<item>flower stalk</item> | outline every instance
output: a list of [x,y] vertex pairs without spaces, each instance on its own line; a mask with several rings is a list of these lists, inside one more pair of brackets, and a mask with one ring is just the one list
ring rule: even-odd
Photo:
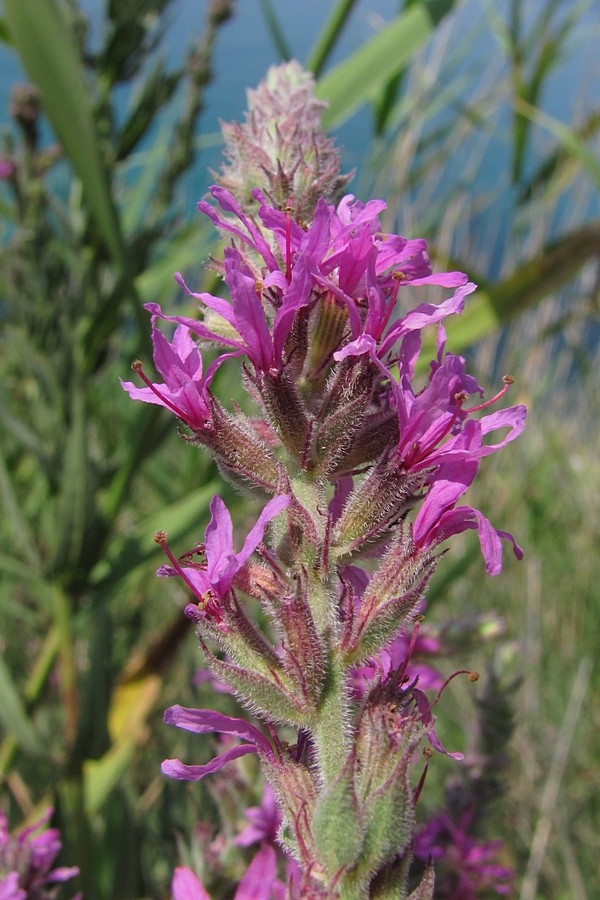
[[[169,709],[166,722],[197,733],[216,732],[243,740],[201,767],[167,759],[162,770],[172,777],[197,781],[245,753],[257,753],[281,815],[276,843],[295,867],[284,896],[360,900],[378,897],[407,897],[415,831],[415,806],[424,783],[413,772],[423,743],[446,753],[435,733],[432,709],[410,659],[419,644],[418,627],[428,582],[441,556],[438,546],[456,533],[476,529],[488,573],[499,573],[503,539],[520,559],[522,552],[510,534],[496,530],[480,511],[458,503],[477,475],[481,460],[519,436],[527,414],[522,405],[490,413],[513,379],[489,402],[462,359],[445,350],[444,319],[460,312],[475,287],[461,272],[432,273],[424,242],[382,232],[379,217],[386,205],[378,199],[362,204],[349,194],[336,202],[345,183],[332,142],[318,131],[317,103],[310,101],[310,79],[293,63],[268,74],[267,83],[251,96],[251,110],[244,126],[225,126],[228,160],[220,180],[199,208],[230,240],[220,265],[229,297],[192,292],[178,275],[179,284],[199,303],[200,318],[166,314],[156,302],[146,305],[151,314],[156,367],[164,381],[154,385],[135,364],[146,385],[122,384],[132,398],[163,406],[178,417],[187,440],[209,450],[226,476],[262,499],[263,509],[237,552],[231,516],[220,497],[214,497],[204,538],[177,559],[159,534],[169,562],[157,574],[182,579],[193,598],[185,612],[197,627],[207,666],[270,730],[208,710]],[[213,393],[213,376],[221,364],[241,364],[244,384],[256,408],[253,418],[225,408]],[[414,378],[423,328],[437,328],[437,356],[423,385]],[[245,595],[261,603],[270,624],[260,629],[247,612]],[[433,897],[433,872],[428,866],[412,898]],[[423,302],[407,313],[402,294],[406,284],[423,293]],[[205,371],[197,339],[223,352]],[[438,305],[427,300],[428,285],[439,285],[451,294]],[[305,105],[305,117],[277,119],[279,110]],[[164,322],[177,325],[170,342],[158,327]]]

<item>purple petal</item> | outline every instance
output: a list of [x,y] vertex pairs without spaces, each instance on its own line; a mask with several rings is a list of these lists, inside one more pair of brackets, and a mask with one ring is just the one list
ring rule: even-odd
[[235,735],[254,743],[265,753],[272,755],[271,745],[260,731],[250,723],[242,719],[231,717],[213,710],[186,708],[176,705],[166,709],[163,718],[164,722],[192,732],[201,734],[215,732],[226,734]]
[[0,880],[0,900],[27,900],[27,892],[19,887],[19,876],[18,872],[13,871]]
[[485,416],[480,420],[483,436],[494,431],[507,426],[510,430],[503,440],[498,443],[490,445],[483,445],[481,453],[481,456],[486,456],[495,451],[500,449],[520,435],[525,426],[527,415],[527,408],[523,405],[517,405],[517,406],[497,411],[491,415]]
[[413,331],[419,331],[428,326],[437,324],[450,314],[460,314],[464,306],[464,298],[476,289],[476,285],[469,282],[456,290],[453,296],[439,305],[423,303],[393,325],[388,331],[380,346],[379,353],[383,357],[401,337]]
[[50,872],[46,877],[47,882],[63,882],[71,879],[79,874],[80,870],[77,866],[73,867],[58,867]]
[[192,291],[188,286],[180,272],[176,272],[174,277],[177,282],[184,290],[188,295],[198,300],[204,305],[215,312],[237,330],[237,324],[234,313],[230,303],[223,299],[205,292],[197,293]]
[[233,526],[230,514],[225,504],[220,496],[214,495],[210,504],[211,518],[205,533],[205,541],[207,568],[206,576],[210,582],[217,583],[220,577],[227,569],[234,557],[233,540]]
[[243,262],[240,252],[231,247],[225,249],[226,280],[231,292],[232,303],[237,323],[236,327],[249,349],[253,362],[264,372],[269,371],[273,358],[273,350],[271,334],[261,300],[257,297],[255,280]]
[[229,762],[249,753],[257,753],[256,745],[243,744],[229,750],[225,753],[214,758],[205,765],[187,765],[176,759],[165,759],[161,765],[161,771],[164,775],[176,779],[197,782],[207,775],[218,771]]
[[193,333],[205,340],[213,341],[219,344],[233,347],[247,354],[247,348],[241,343],[213,332],[198,320],[183,316],[170,316],[163,313],[158,303],[146,303],[143,307],[152,314],[166,321],[172,321],[186,326]]
[[290,504],[290,497],[287,495],[281,495],[271,499],[266,505],[262,511],[257,521],[247,536],[242,549],[236,556],[237,563],[239,569],[243,565],[262,540],[268,523]]
[[434,545],[455,534],[471,529],[478,531],[480,545],[486,568],[489,575],[494,576],[500,573],[502,564],[502,546],[500,537],[512,542],[514,555],[518,559],[522,559],[523,552],[510,533],[496,530],[489,521],[479,510],[466,506],[461,506],[443,513],[436,525],[431,529],[427,537],[428,542]]
[[195,874],[188,867],[177,867],[174,871],[171,888],[173,900],[210,900],[210,897]]
[[270,900],[271,892],[276,875],[276,852],[269,844],[264,843],[251,862],[238,887],[233,900]]
[[434,273],[428,276],[411,279],[407,279],[404,283],[416,286],[428,284],[432,284],[444,287],[457,287],[465,285],[469,279],[463,272],[456,271],[441,273]]

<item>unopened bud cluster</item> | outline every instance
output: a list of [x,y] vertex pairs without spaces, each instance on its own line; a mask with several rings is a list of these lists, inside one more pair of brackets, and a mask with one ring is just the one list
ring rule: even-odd
[[[234,547],[232,518],[220,497],[214,497],[204,540],[177,558],[162,533],[157,537],[170,559],[158,574],[182,578],[193,599],[185,612],[196,623],[209,668],[269,730],[212,711],[170,708],[165,721],[193,732],[233,735],[242,740],[204,766],[166,760],[162,771],[176,778],[198,780],[245,753],[257,753],[281,813],[277,842],[297,868],[286,889],[288,897],[357,898],[406,896],[414,833],[415,786],[412,769],[424,740],[445,753],[434,732],[431,705],[410,672],[411,642],[402,660],[390,662],[393,643],[418,631],[416,620],[443,541],[470,528],[477,531],[488,573],[501,571],[501,538],[522,554],[510,535],[496,530],[478,510],[459,502],[476,475],[481,459],[516,438],[524,426],[526,411],[521,405],[488,413],[481,386],[465,370],[464,359],[445,351],[444,318],[459,313],[474,287],[461,272],[432,273],[424,242],[382,232],[379,217],[386,205],[379,199],[363,204],[349,194],[334,204],[343,182],[332,143],[320,132],[309,78],[294,63],[274,71],[253,96],[247,125],[225,127],[230,162],[221,183],[199,207],[230,242],[220,265],[227,296],[193,292],[178,275],[179,283],[200,308],[198,317],[170,315],[151,302],[155,366],[163,380],[153,383],[135,363],[145,385],[123,384],[132,398],[164,406],[177,416],[187,440],[210,451],[225,478],[263,498],[262,510],[239,551]],[[213,396],[212,381],[220,365],[237,365],[255,410],[249,416]],[[423,383],[416,385],[415,371],[424,327],[437,327],[437,354]],[[261,630],[248,612],[247,596],[262,605],[270,627]],[[434,875],[428,868],[414,898],[432,897]],[[407,285],[423,294],[418,307],[408,310],[403,297]],[[304,108],[306,117],[279,119],[280,102],[289,109]],[[435,304],[427,296],[431,284],[447,290],[447,299]],[[221,352],[206,368],[198,342]],[[160,322],[176,323],[172,340],[159,329]]]

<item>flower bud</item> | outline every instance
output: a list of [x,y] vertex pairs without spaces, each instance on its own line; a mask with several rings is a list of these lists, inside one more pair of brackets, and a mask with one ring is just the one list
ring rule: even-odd
[[396,523],[415,503],[425,479],[424,473],[405,473],[389,460],[383,458],[355,487],[348,500],[335,530],[333,546],[338,558],[346,557],[388,536],[390,526]]
[[293,198],[298,221],[310,220],[320,196],[330,203],[338,198],[352,175],[340,175],[340,154],[333,141],[320,126],[321,114],[326,105],[314,97],[314,79],[295,60],[270,69],[257,89],[248,91],[248,109],[244,124],[224,123],[222,129],[225,142],[225,155],[229,162],[223,166],[219,180],[248,212],[255,208],[251,191],[258,187],[268,196],[275,207],[283,210]]

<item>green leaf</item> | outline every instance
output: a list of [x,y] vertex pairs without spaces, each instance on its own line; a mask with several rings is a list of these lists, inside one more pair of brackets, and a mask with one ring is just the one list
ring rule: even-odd
[[123,579],[136,576],[146,568],[150,559],[158,557],[160,552],[154,540],[155,533],[160,530],[166,531],[174,544],[194,526],[200,523],[212,497],[219,489],[219,483],[215,480],[199,488],[189,492],[181,499],[153,513],[147,518],[136,524],[133,533],[124,538],[114,540],[104,558],[91,573],[90,581],[104,592],[111,590]]
[[595,155],[589,149],[575,130],[556,119],[522,99],[516,98],[515,107],[519,114],[551,132],[563,146],[567,150],[579,161],[582,167],[600,189],[600,163]]
[[271,0],[259,0],[259,2],[266,27],[269,33],[274,46],[281,60],[286,61],[292,59],[293,55],[274,7]]
[[0,704],[0,719],[3,723],[8,734],[13,735],[22,747],[32,753],[41,753],[43,748],[21,700],[18,690],[2,657],[0,655],[0,696],[3,700]]
[[327,21],[321,29],[317,42],[306,64],[306,68],[310,70],[318,77],[340,36],[346,21],[356,4],[358,0],[338,0]]
[[138,679],[120,684],[114,692],[109,719],[109,730],[113,745],[101,759],[87,761],[84,765],[84,784],[85,806],[89,814],[96,812],[102,805],[120,779],[131,771],[131,765],[136,745],[142,741],[147,729],[147,718],[157,702],[162,682],[160,676],[153,672]]
[[425,2],[415,4],[392,21],[387,27],[351,56],[322,78],[317,85],[317,96],[330,104],[323,116],[323,125],[327,130],[336,127],[355,113],[358,108],[366,102],[375,100],[383,93],[389,81],[398,75],[430,36],[434,27],[434,17]]
[[126,265],[117,212],[111,197],[107,175],[101,159],[100,146],[92,111],[93,105],[87,88],[83,69],[73,36],[59,7],[54,0],[4,0],[5,19],[9,29],[11,42],[19,57],[27,76],[39,88],[44,111],[74,170],[81,181],[91,214],[112,257],[122,267]]
[[[513,274],[501,282],[479,290],[468,298],[463,314],[448,320],[446,327],[448,342],[455,352],[459,352],[491,333],[510,318],[525,311],[572,279],[587,261],[600,258],[600,221],[589,224],[547,245],[539,256],[525,263]],[[422,360],[436,357],[435,337],[429,336],[423,343]]]

